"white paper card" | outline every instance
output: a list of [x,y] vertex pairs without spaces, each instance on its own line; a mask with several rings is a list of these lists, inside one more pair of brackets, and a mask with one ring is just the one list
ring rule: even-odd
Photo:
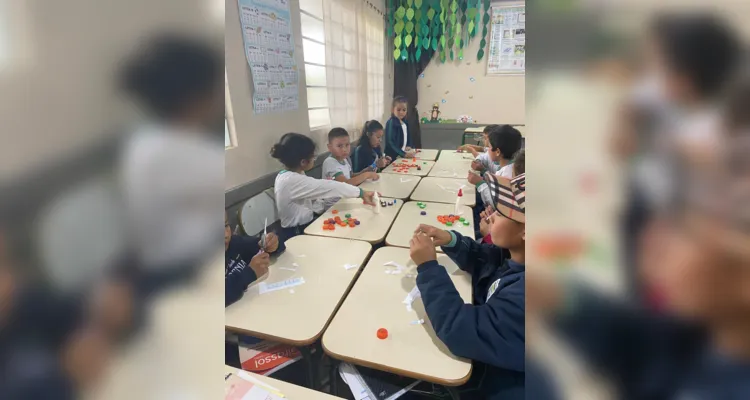
[[305,279],[301,277],[297,277],[286,280],[269,284],[263,282],[259,284],[259,293],[263,294],[274,291],[289,288],[300,285],[305,283]]

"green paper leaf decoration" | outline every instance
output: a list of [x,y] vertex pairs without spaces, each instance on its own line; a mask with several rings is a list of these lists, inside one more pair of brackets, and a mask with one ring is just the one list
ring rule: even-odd
[[421,58],[421,55],[422,49],[420,46],[419,49],[418,47],[415,54],[415,58],[418,62]]
[[433,51],[437,51],[438,45],[438,40],[437,38],[433,38],[432,41],[432,47]]
[[461,49],[460,51],[459,49],[458,58],[459,60],[463,60],[463,49]]
[[483,48],[486,46],[486,40],[483,38],[480,43],[480,47]]
[[458,3],[454,0],[451,5],[450,7],[452,12],[455,13],[458,7]]
[[485,11],[489,11],[490,7],[490,0],[484,0],[483,6]]
[[397,35],[400,35],[402,32],[404,28],[404,24],[403,21],[399,21],[395,26],[394,28]]
[[421,40],[420,39],[420,35],[419,37],[418,35],[414,37],[414,44],[415,48],[419,48]]
[[445,48],[446,38],[445,36],[441,36],[440,41],[441,46],[444,48]]
[[427,25],[423,25],[421,28],[421,31],[423,36],[427,36],[429,33],[429,27]]
[[423,1],[421,0],[415,0],[414,3],[414,4],[417,8],[421,8],[423,3]]
[[480,49],[477,55],[478,62],[479,61],[481,61],[484,55],[484,49]]
[[400,49],[396,48],[393,53],[395,61],[396,60],[398,60],[401,54],[401,53]]
[[469,34],[473,37],[475,34],[476,33],[474,21],[473,20],[469,22],[468,26],[468,30]]
[[413,3],[413,0],[407,0],[407,3],[409,7],[412,7]]
[[445,51],[442,51],[440,54],[440,59],[443,64],[446,60],[446,56]]
[[429,20],[432,20],[434,17],[435,13],[435,9],[431,8],[430,8],[427,13],[427,16]]
[[409,8],[406,12],[406,17],[408,21],[411,21],[414,17],[415,12],[413,8]]
[[411,35],[407,35],[404,40],[405,47],[407,47],[408,48],[412,42],[413,39]]
[[431,40],[428,38],[426,38],[426,39],[422,41],[422,48],[423,46],[425,50],[429,49],[431,44]]
[[396,48],[400,48],[402,43],[402,37],[400,36],[396,36],[394,39],[394,45]]
[[441,0],[440,5],[441,3],[441,7],[445,9],[446,8],[448,8],[449,4],[449,0]]
[[408,33],[412,33],[414,28],[414,23],[410,21],[408,22],[407,22],[405,26],[407,34]]
[[406,51],[402,51],[404,52],[401,52],[401,57],[402,61],[406,61],[407,60],[408,54]]
[[451,23],[455,25],[456,23],[456,14],[451,14],[450,21],[451,19]]
[[450,51],[450,60],[454,60],[454,52],[452,48]]
[[489,13],[486,13],[483,18],[483,23],[486,24],[489,22],[490,18]]
[[440,31],[439,29],[439,25],[435,24],[432,30],[432,36],[436,36],[435,37],[439,36]]
[[444,24],[445,22],[445,9],[443,9],[442,11],[441,9],[440,18],[440,22]]
[[417,9],[414,16],[415,21],[420,22],[422,18],[422,11],[421,9]]
[[460,22],[457,22],[454,29],[454,33],[459,36],[459,40],[460,39],[462,34],[461,29],[462,26]]
[[402,6],[398,8],[395,13],[396,19],[400,19],[399,20],[403,19],[404,15],[405,15],[406,11],[403,6]]
[[470,8],[466,10],[466,15],[468,19],[473,19],[476,17],[477,13],[478,10],[475,8]]

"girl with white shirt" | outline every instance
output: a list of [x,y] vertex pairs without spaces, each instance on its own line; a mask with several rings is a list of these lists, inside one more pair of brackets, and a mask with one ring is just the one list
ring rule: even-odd
[[303,233],[304,229],[312,222],[316,214],[322,213],[325,209],[325,199],[338,197],[345,198],[362,198],[365,204],[373,205],[374,192],[366,191],[348,184],[332,180],[317,179],[306,176],[305,172],[313,168],[315,159],[315,143],[307,136],[296,133],[286,133],[272,149],[271,155],[282,162],[285,168],[279,172],[275,180],[274,190],[282,228],[280,234],[282,242]]

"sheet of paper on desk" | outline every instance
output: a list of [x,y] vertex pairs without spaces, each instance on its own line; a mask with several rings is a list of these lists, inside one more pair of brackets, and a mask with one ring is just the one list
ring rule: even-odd
[[225,382],[225,400],[280,400],[284,398],[266,389],[252,382],[235,375],[231,375]]
[[262,282],[258,285],[260,294],[263,294],[274,291],[281,290],[304,284],[305,282],[304,278],[300,277],[296,277],[282,281],[268,284],[269,283]]

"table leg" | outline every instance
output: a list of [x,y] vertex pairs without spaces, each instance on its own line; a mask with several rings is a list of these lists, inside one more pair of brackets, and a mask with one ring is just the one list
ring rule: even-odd
[[330,374],[329,378],[330,394],[334,396],[338,396],[338,370],[339,364],[338,360],[328,357],[331,361],[330,370],[329,369]]
[[444,386],[444,387],[448,392],[450,395],[452,400],[460,400],[460,395],[458,390],[456,387],[452,387]]
[[300,350],[302,357],[306,364],[308,384],[311,389],[315,390],[317,387],[315,380],[315,376],[316,376],[314,368],[314,361],[309,347],[305,346],[301,346]]

